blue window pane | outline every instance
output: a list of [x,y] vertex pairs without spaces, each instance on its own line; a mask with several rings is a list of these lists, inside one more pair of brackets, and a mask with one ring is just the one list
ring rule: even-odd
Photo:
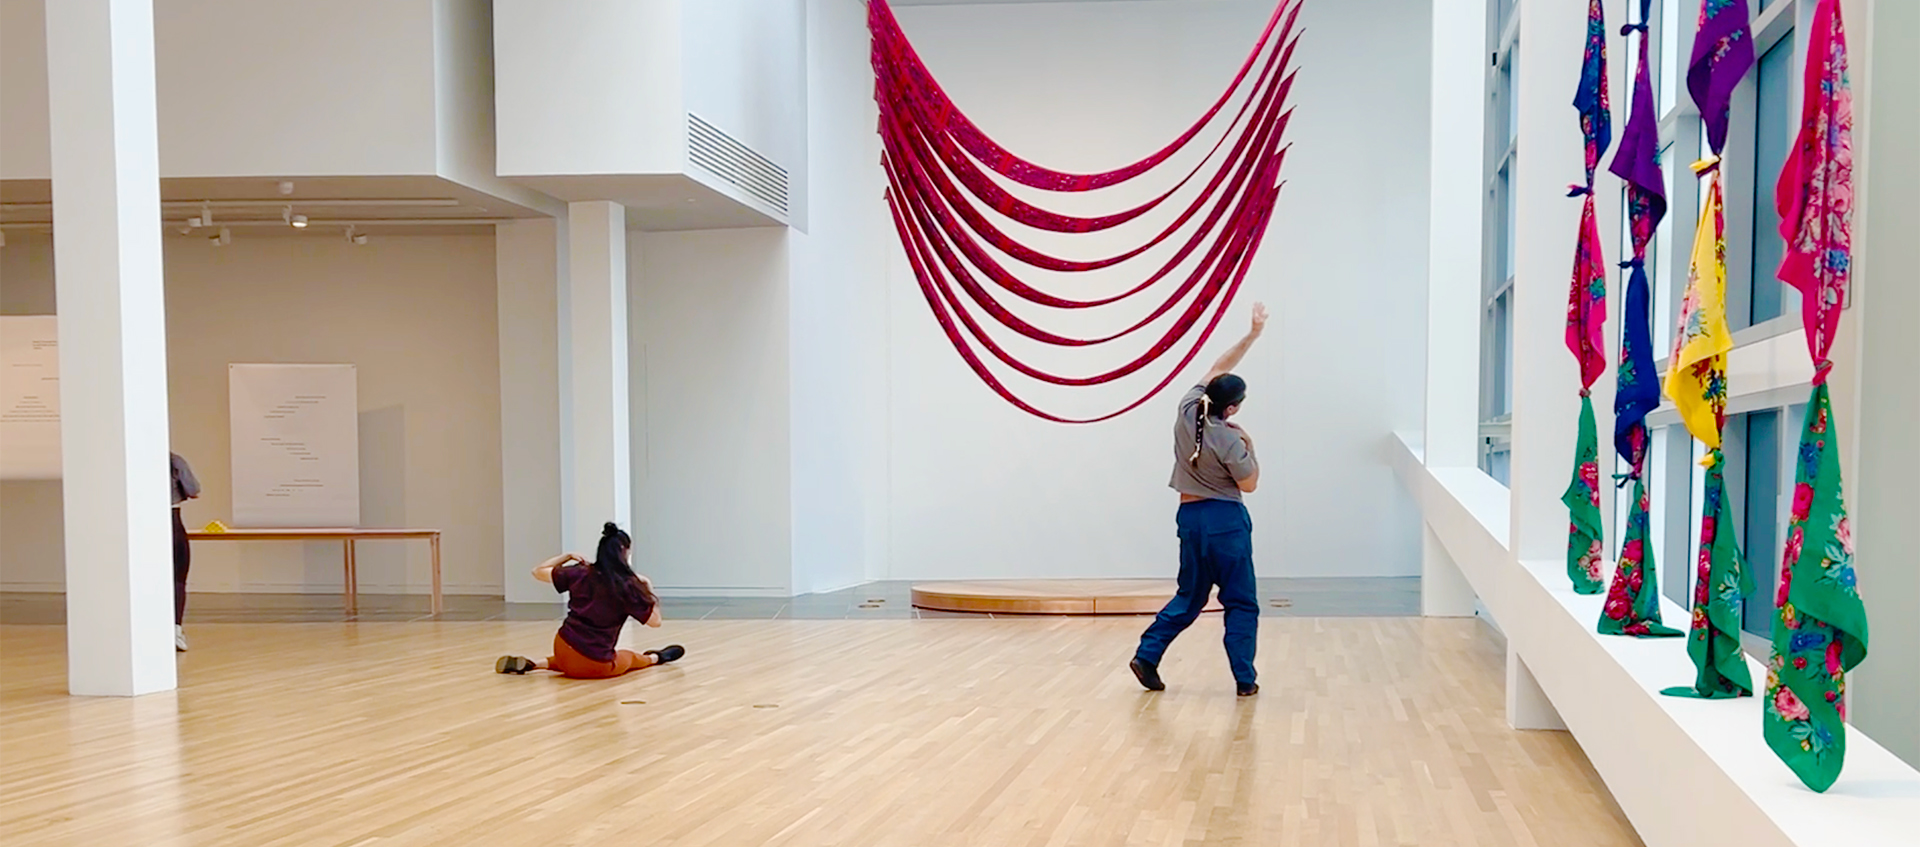
[[1777,409],[1746,414],[1746,453],[1744,511],[1741,528],[1744,532],[1743,548],[1755,578],[1756,591],[1745,602],[1743,630],[1763,636],[1770,636],[1780,557],[1779,497],[1782,488],[1780,431],[1781,415]]
[[1508,129],[1506,140],[1512,143],[1517,137],[1518,113],[1517,95],[1513,81],[1518,78],[1518,51],[1517,46],[1512,50],[1506,68],[1501,72],[1502,82],[1500,89],[1505,95],[1507,104],[1506,125]]
[[[1684,81],[1685,70],[1681,64],[1686,58],[1680,54],[1682,40],[1679,36],[1682,7],[1686,5],[1685,0],[1660,0],[1660,37],[1657,43],[1658,47],[1652,54],[1657,64],[1654,76],[1658,99],[1658,114],[1664,118],[1675,106],[1679,91]],[[1694,2],[1693,8],[1697,10],[1698,4]]]
[[1790,30],[1760,60],[1757,73],[1757,112],[1755,138],[1754,181],[1755,190],[1752,239],[1753,247],[1750,324],[1755,324],[1783,315],[1788,306],[1795,305],[1786,285],[1775,276],[1784,252],[1784,244],[1779,235],[1779,217],[1775,209],[1775,186],[1792,142],[1792,82],[1797,70],[1794,66],[1795,34]]
[[1511,372],[1511,319],[1510,300],[1513,291],[1509,290],[1497,296],[1488,308],[1483,329],[1483,364],[1481,394],[1482,420],[1498,418],[1511,412],[1510,376]]

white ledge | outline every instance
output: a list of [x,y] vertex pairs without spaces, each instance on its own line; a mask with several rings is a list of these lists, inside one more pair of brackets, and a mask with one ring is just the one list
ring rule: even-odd
[[[1599,635],[1595,630],[1604,598],[1572,592],[1562,561],[1518,562],[1508,552],[1509,492],[1474,468],[1426,468],[1413,439],[1401,436],[1394,447],[1396,469],[1416,500],[1425,519],[1494,617],[1648,847],[1715,845],[1819,847],[1920,844],[1920,773],[1850,725],[1845,771],[1825,795],[1806,789],[1762,740],[1760,697],[1710,701],[1662,696],[1659,689],[1692,683],[1695,673],[1682,638],[1646,639]],[[1665,620],[1684,629],[1690,612],[1662,598]],[[1757,685],[1765,680],[1763,665],[1749,658]]]

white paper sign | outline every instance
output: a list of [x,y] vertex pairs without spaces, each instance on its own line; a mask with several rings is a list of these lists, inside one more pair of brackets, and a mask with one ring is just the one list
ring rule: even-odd
[[57,479],[61,478],[59,377],[57,343],[57,316],[50,315],[0,317],[0,479]]
[[230,394],[233,524],[238,527],[354,527],[360,524],[357,428],[358,424],[356,372],[352,365],[234,364],[230,366]]

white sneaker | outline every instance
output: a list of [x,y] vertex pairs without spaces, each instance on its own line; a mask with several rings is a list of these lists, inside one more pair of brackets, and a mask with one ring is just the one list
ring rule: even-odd
[[185,652],[189,649],[188,642],[183,629],[180,625],[176,625],[175,630],[176,639],[175,643],[177,652]]

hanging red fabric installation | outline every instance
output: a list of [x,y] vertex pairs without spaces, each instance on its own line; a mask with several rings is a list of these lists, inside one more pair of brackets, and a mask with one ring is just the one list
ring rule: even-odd
[[[903,247],[927,304],[957,352],[981,380],[1012,405],[1043,419],[1068,424],[1109,420],[1140,406],[1171,382],[1198,353],[1231,305],[1261,243],[1280,189],[1299,0],[1281,0],[1226,90],[1190,127],[1161,149],[1134,163],[1100,173],[1072,173],[1049,169],[1016,156],[982,132],[949,98],[910,45],[885,0],[870,0],[869,21],[888,204]],[[1092,386],[1119,380],[1178,352],[1178,359],[1146,393],[1116,411],[1090,418],[1070,418],[1042,410],[1015,393],[988,367],[981,353],[1034,380],[1061,386]],[[1038,231],[1073,235],[1104,232],[1148,215],[1195,183],[1199,192],[1164,226],[1136,246],[1104,258],[1076,259],[1053,256],[1022,242],[986,215],[985,210]],[[1056,375],[1020,359],[991,335],[978,314],[1023,338],[1055,347],[1092,347],[1126,339],[1172,313],[1171,323],[1126,360],[1105,371],[1083,376]],[[1091,309],[1131,300],[1151,290],[1157,302],[1146,317],[1119,331],[1095,337],[1074,337],[1037,326],[996,299],[995,289],[1037,306],[1067,310]],[[1059,193],[1089,192],[1163,174],[1173,185],[1144,202],[1106,215],[1080,216],[1050,211],[1012,194],[994,175],[1019,186]],[[1018,277],[1008,264],[1076,274],[1129,265],[1163,243],[1177,245],[1169,257],[1142,261],[1141,278],[1116,295],[1087,298],[1051,292]],[[1210,150],[1185,173],[1163,166],[1202,136],[1215,137]]]

